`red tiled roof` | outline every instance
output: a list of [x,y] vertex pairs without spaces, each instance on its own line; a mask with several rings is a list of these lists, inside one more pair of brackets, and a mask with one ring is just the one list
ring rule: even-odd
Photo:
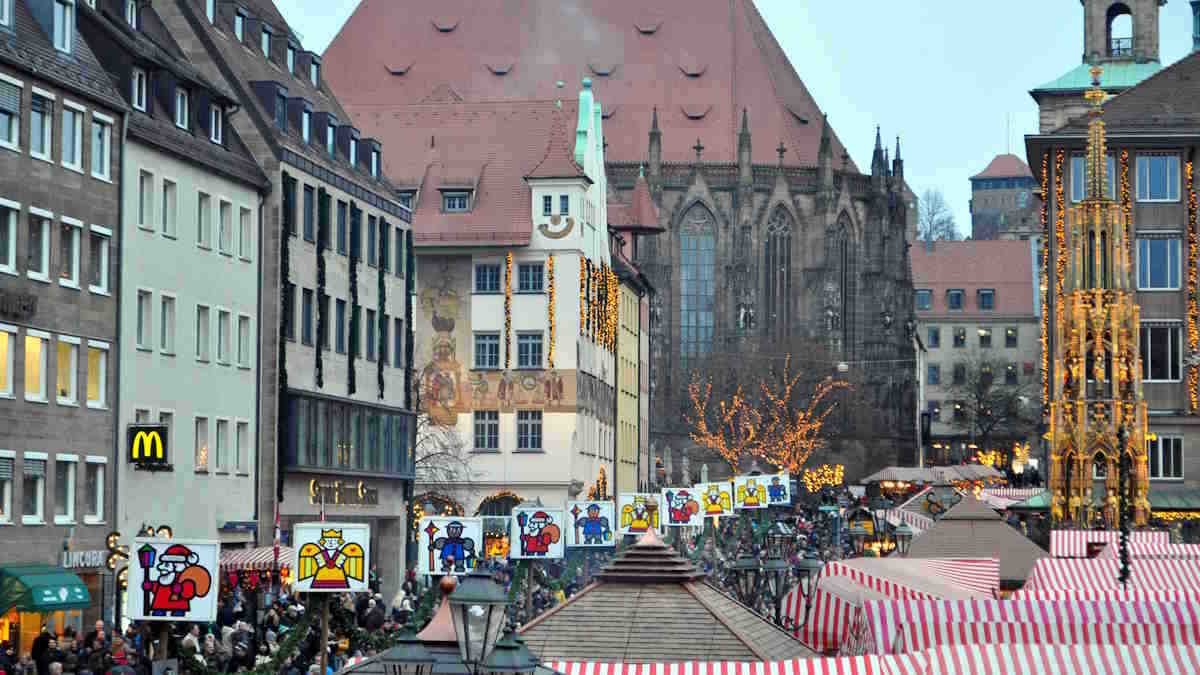
[[971,180],[990,178],[1032,177],[1033,175],[1029,167],[1024,161],[1014,154],[1002,154],[995,157],[981,173],[971,177]]
[[565,116],[560,114],[554,116],[549,140],[546,145],[546,153],[525,178],[575,178],[582,177],[587,178],[583,170],[574,160],[573,144],[568,141],[567,130]]
[[[420,246],[476,245],[515,246],[528,244],[532,231],[531,192],[523,177],[544,167],[549,147],[566,149],[567,128],[572,128],[578,110],[577,101],[566,99],[559,110],[554,100],[477,103],[435,103],[398,106],[386,112],[351,112],[355,124],[403,151],[384,154],[384,170],[401,189],[419,190],[413,209],[414,243]],[[473,188],[470,212],[443,213],[440,189]]]
[[[324,75],[348,111],[389,116],[397,106],[435,100],[487,101],[545,99],[563,95],[555,81],[563,81],[572,92],[584,76],[591,77],[596,98],[603,104],[609,161],[644,161],[652,108],[658,106],[664,161],[693,161],[696,137],[704,143],[704,161],[736,162],[738,125],[743,107],[748,110],[755,164],[776,165],[776,147],[781,141],[787,149],[787,164],[815,166],[821,135],[821,112],[751,0],[661,0],[579,3],[536,0],[410,0],[363,0],[324,54]],[[400,139],[362,122],[361,126],[382,139],[394,154],[407,152]],[[840,157],[844,149],[835,135],[832,145],[833,157]],[[501,75],[492,65],[513,65]]]
[[[1030,241],[1014,240],[970,240],[966,241],[934,241],[932,252],[924,242],[916,242],[910,249],[913,283],[915,290],[928,289],[932,291],[932,309],[918,311],[918,315],[940,315],[948,313],[946,291],[950,289],[961,289],[965,291],[963,315],[1034,316],[1033,257]],[[978,310],[976,294],[977,289],[995,289],[995,309],[982,313]]]
[[628,230],[643,233],[664,232],[664,228],[659,224],[658,211],[650,195],[648,185],[643,175],[639,174],[631,198],[631,203],[627,205],[617,201],[608,201],[607,206],[607,220],[609,229],[615,231]]

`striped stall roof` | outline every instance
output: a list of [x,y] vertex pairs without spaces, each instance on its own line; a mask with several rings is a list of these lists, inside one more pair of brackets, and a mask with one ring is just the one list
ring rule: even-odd
[[[1034,591],[1087,591],[1105,589],[1118,589],[1123,586],[1118,579],[1120,561],[1114,558],[1078,559],[1044,558],[1036,562],[1023,588],[1017,594]],[[1151,559],[1134,559],[1131,563],[1130,587],[1141,590],[1200,590],[1200,559]]]
[[[1129,546],[1131,558],[1199,559],[1200,559],[1200,545],[1194,544],[1180,544],[1139,542],[1135,543],[1131,541]],[[1107,546],[1096,556],[1100,559],[1119,558],[1119,542]]]
[[[275,560],[273,546],[244,549],[222,549],[220,556],[220,567],[224,570],[256,570],[263,571],[273,569]],[[294,549],[287,546],[279,546],[279,567],[291,566],[294,557]]]
[[[1050,551],[1052,556],[1062,558],[1088,558],[1088,544],[1099,543],[1117,544],[1119,540],[1119,532],[1108,530],[1052,530],[1050,540]],[[1169,543],[1169,534],[1163,530],[1130,532],[1130,542],[1165,545]]]
[[1172,645],[1195,644],[1200,638],[1200,625],[1185,626],[1168,624],[1038,624],[1016,623],[974,623],[937,624],[929,629],[913,624],[905,624],[897,649],[906,652],[915,652],[945,646],[980,644],[1035,644],[1058,645],[1094,644],[1117,645],[1131,644],[1140,645]]

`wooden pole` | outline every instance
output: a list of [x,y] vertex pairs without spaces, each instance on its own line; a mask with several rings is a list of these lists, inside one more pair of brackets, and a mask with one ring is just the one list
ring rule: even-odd
[[169,658],[169,644],[170,630],[169,632],[170,622],[163,622],[160,628],[160,636],[159,640],[160,650],[160,655],[157,660],[164,660]]
[[330,594],[326,593],[322,605],[322,616],[320,646],[320,675],[326,675],[328,664],[328,645],[329,631],[330,609]]
[[526,613],[526,619],[530,621],[533,617],[532,596],[532,590],[534,577],[533,570],[533,561],[527,559],[526,564],[526,578],[524,598]]

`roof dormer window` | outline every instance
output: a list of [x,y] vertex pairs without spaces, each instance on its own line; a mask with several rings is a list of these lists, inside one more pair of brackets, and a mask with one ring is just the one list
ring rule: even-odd
[[219,145],[223,144],[223,110],[218,104],[210,104],[210,140],[214,143]]
[[352,137],[349,140],[349,144],[348,157],[350,165],[353,167],[357,165],[357,139]]
[[378,178],[379,176],[380,154],[379,150],[372,149],[370,156],[370,172],[373,177]]
[[132,71],[131,76],[131,103],[134,109],[144,112],[147,111],[147,75],[145,70],[140,68],[135,67]]
[[269,60],[270,56],[271,31],[269,27],[264,24],[262,27],[260,39],[261,47],[263,55]]
[[137,0],[125,0],[124,6],[125,14],[125,18],[128,24],[132,29],[137,30],[138,28],[138,13]]
[[449,192],[443,192],[443,211],[450,213],[460,213],[469,211],[469,193],[465,191],[459,191]]
[[296,53],[296,49],[294,45],[288,44],[286,52],[286,61],[288,72],[292,74],[295,74]]
[[306,109],[302,111],[301,120],[302,139],[306,144],[311,142],[311,120],[312,114],[310,110]]
[[0,25],[7,26],[12,26],[12,6],[13,0],[0,0]]
[[319,88],[320,82],[320,61],[314,56],[312,59],[310,69],[310,79],[313,86]]
[[239,9],[234,16],[234,30],[235,36],[239,42],[244,41],[244,32],[245,16]]
[[276,122],[280,131],[286,133],[287,129],[286,103],[286,96],[282,91],[276,94],[275,112]]
[[206,16],[210,24],[215,23],[216,9],[216,0],[206,0]]
[[326,128],[326,148],[328,153],[331,158],[336,156],[335,152],[336,150],[335,142],[336,122],[333,118],[330,118]]
[[186,130],[190,129],[189,118],[189,104],[190,102],[188,90],[181,87],[176,89],[175,100],[175,123],[177,127]]
[[73,45],[73,37],[75,25],[75,6],[73,0],[55,0],[53,18],[53,42],[56,50],[68,54],[72,53]]

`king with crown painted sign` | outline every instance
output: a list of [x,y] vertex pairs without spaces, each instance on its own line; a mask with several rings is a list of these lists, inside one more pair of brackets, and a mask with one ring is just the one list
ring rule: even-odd
[[297,557],[294,567],[296,574],[295,592],[359,592],[368,590],[366,570],[370,540],[369,524],[306,523],[295,525],[295,537]]

